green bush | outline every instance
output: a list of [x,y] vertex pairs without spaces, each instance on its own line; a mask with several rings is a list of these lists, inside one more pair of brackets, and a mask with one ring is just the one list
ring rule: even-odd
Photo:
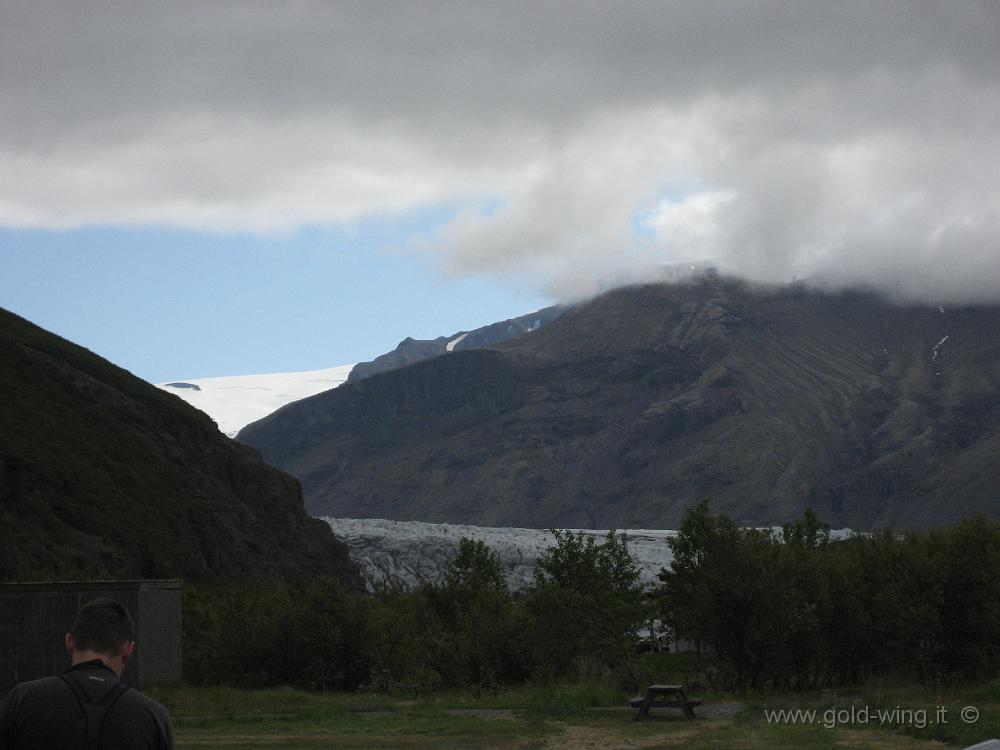
[[704,502],[687,513],[677,537],[668,541],[675,555],[670,570],[663,572],[657,597],[662,617],[679,633],[706,646],[714,661],[706,670],[717,687],[736,690],[769,688],[798,689],[857,683],[872,675],[896,674],[912,676],[927,685],[947,680],[994,676],[1000,669],[1000,523],[972,518],[951,528],[897,535],[887,531],[831,543],[828,529],[811,513],[779,534],[766,530],[740,528],[723,514],[713,515]]
[[534,582],[524,594],[527,645],[535,678],[552,679],[566,677],[587,678],[602,670],[615,675],[625,672],[634,659],[638,629],[646,618],[644,598],[641,586],[638,582],[639,572],[627,549],[624,536],[610,531],[604,543],[598,545],[591,536],[553,530],[557,545],[548,549],[537,562]]
[[[1000,674],[1000,524],[978,518],[944,529],[900,535],[884,532],[831,542],[828,528],[811,513],[780,531],[741,528],[703,503],[689,512],[670,544],[675,558],[651,601],[643,592],[623,537],[610,533],[602,544],[581,534],[555,531],[556,543],[539,558],[533,584],[516,596],[507,590],[500,561],[485,544],[463,538],[456,557],[447,565],[444,583],[408,590],[391,587],[368,596],[346,593],[334,580],[324,579],[305,585],[254,584],[186,587],[184,597],[185,674],[193,683],[261,687],[287,684],[318,691],[369,689],[418,695],[443,688],[493,692],[528,679],[543,685],[575,684],[629,689],[667,678],[686,683],[694,680],[722,690],[803,690],[861,683],[873,677],[899,675],[931,686],[957,679],[991,679]],[[657,616],[680,636],[701,644],[696,656],[647,655],[641,662],[636,648],[638,627]]]
[[358,609],[355,596],[347,593],[333,579],[319,579],[306,586],[288,586],[268,584],[186,587],[184,597],[184,667],[187,678],[197,684],[226,684],[249,687],[260,687],[286,684],[321,690],[352,690],[367,681],[370,669],[365,643],[368,637],[364,616]]

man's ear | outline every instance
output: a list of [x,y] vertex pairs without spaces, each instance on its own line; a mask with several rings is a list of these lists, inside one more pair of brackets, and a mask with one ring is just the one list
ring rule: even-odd
[[64,641],[67,652],[72,656],[75,646],[75,641],[72,633],[66,633]]
[[133,653],[135,645],[135,641],[127,641],[122,647],[121,652],[121,656],[122,664],[125,664],[131,657]]

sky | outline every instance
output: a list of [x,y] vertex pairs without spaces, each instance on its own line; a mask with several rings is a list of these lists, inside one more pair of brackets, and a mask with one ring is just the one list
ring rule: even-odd
[[310,2],[70,3],[0,0],[0,304],[152,381],[327,367],[376,356],[405,338],[444,335],[594,293],[610,275],[639,278],[659,264],[709,260],[726,273],[769,283],[805,278],[818,285],[874,287],[899,300],[942,305],[1000,301],[1000,5],[995,0],[839,2],[586,2]]

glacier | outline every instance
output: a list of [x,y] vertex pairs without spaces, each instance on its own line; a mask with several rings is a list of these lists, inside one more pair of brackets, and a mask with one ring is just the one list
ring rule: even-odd
[[[532,583],[535,562],[547,548],[555,545],[555,538],[549,529],[486,527],[458,524],[368,519],[322,517],[330,526],[336,538],[347,544],[352,560],[357,563],[368,590],[373,591],[382,586],[400,585],[409,589],[426,583],[443,584],[445,566],[457,553],[459,541],[464,537],[482,541],[497,554],[503,567],[508,587],[516,591]],[[619,529],[615,533],[625,533],[627,547],[640,572],[639,582],[649,588],[659,583],[658,573],[670,565],[673,557],[667,541],[678,534],[677,530]],[[567,529],[594,538],[599,544],[606,538],[608,530]],[[856,535],[850,528],[830,530],[830,541],[844,540]],[[769,527],[773,533],[780,536],[782,528]]]
[[[503,566],[508,586],[515,591],[531,583],[536,560],[548,547],[556,545],[552,531],[541,529],[485,527],[466,525],[378,519],[353,519],[324,517],[337,539],[347,544],[352,558],[360,567],[362,576],[369,590],[386,585],[413,587],[426,583],[438,584],[443,583],[445,564],[456,555],[459,541],[464,537],[482,541],[495,551]],[[678,532],[671,530],[622,529],[616,532],[626,534],[628,548],[640,570],[640,581],[647,586],[655,585],[660,570],[669,565],[672,557],[667,540]],[[608,530],[571,529],[602,542]]]
[[160,388],[181,398],[213,419],[224,434],[233,439],[243,427],[268,415],[287,404],[337,387],[345,382],[355,365],[350,364],[323,369],[298,372],[288,372],[178,380],[155,384]]

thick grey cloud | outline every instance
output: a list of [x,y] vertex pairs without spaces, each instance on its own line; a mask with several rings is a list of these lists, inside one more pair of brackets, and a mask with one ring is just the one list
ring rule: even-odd
[[1000,4],[993,1],[941,2],[415,3],[43,3],[0,3],[0,223],[17,227],[156,222],[195,227],[257,229],[343,221],[441,203],[467,207],[439,236],[413,243],[440,256],[453,273],[493,273],[571,295],[591,289],[593,279],[612,270],[710,256],[724,269],[765,281],[810,276],[832,283],[869,283],[903,296],[937,300],[1000,299],[1000,75]]

